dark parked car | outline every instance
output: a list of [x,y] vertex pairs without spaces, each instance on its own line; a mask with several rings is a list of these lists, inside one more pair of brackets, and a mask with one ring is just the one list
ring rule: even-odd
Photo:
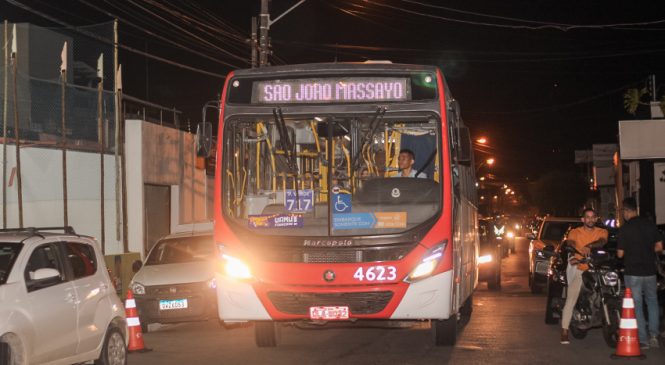
[[491,220],[487,219],[480,219],[479,224],[480,254],[478,258],[479,268],[479,281],[487,282],[489,290],[498,290],[501,286],[501,261],[503,254],[502,240],[497,240],[493,230],[493,224]]

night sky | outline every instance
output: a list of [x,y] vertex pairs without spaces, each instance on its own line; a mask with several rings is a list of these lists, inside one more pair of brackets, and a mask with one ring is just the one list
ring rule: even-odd
[[[662,2],[558,1],[514,0],[510,1],[358,0],[309,0],[272,26],[271,33],[275,63],[296,63],[388,59],[394,62],[439,65],[446,76],[453,94],[461,103],[463,117],[476,136],[487,135],[496,161],[495,174],[509,180],[534,179],[550,169],[573,169],[573,150],[589,148],[594,143],[616,143],[617,120],[636,118],[623,111],[623,92],[630,87],[643,87],[648,74],[655,74],[660,84],[665,84],[665,9]],[[249,67],[249,47],[229,38],[230,27],[222,27],[221,22],[237,29],[236,38],[249,37],[250,16],[259,14],[259,0],[198,1],[193,5],[183,0],[64,0],[56,2],[43,0],[17,0],[75,26],[109,21],[111,17],[85,4],[89,3],[124,18],[120,23],[120,42],[178,62],[218,74],[227,74],[231,67],[173,47],[139,29],[147,30],[208,56],[241,68]],[[126,94],[183,110],[193,124],[199,121],[201,105],[221,93],[223,80],[181,69],[121,51]],[[3,1],[0,10],[1,17],[13,22],[29,22],[49,27],[53,23]],[[538,27],[547,23],[587,25],[657,22],[649,25],[626,25],[607,28],[538,29],[514,28],[518,26]],[[298,1],[280,0],[271,3],[273,18]],[[165,9],[182,11],[200,23],[193,26],[168,13]],[[198,38],[178,30],[178,25]],[[223,50],[215,49],[203,42],[209,42]],[[644,108],[637,114],[646,117]],[[228,56],[227,51],[241,57]]]

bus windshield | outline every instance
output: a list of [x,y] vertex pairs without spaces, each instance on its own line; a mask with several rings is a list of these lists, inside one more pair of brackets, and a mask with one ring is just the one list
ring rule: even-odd
[[313,115],[296,117],[282,114],[277,108],[273,115],[265,118],[229,118],[225,123],[223,147],[223,214],[238,226],[258,234],[290,236],[340,236],[394,234],[414,228],[438,214],[441,204],[439,162],[440,129],[438,119],[430,115],[402,117],[395,115],[386,115],[380,110],[373,114],[354,116]]

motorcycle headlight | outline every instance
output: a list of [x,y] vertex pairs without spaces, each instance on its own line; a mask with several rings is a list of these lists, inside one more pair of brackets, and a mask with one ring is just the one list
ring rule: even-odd
[[602,278],[605,285],[612,286],[616,286],[618,282],[619,278],[619,276],[617,273],[613,271],[609,271],[604,274]]
[[421,261],[411,273],[404,280],[407,282],[412,283],[418,281],[427,277],[435,270],[442,258],[444,253],[447,242],[445,242],[431,248],[424,256],[424,257]]
[[478,263],[479,264],[483,264],[487,263],[492,262],[492,258],[493,259],[491,254],[487,254],[489,255],[485,255],[478,257],[477,261]]
[[129,287],[134,295],[145,295],[146,293],[145,287],[141,283],[135,282],[130,282]]

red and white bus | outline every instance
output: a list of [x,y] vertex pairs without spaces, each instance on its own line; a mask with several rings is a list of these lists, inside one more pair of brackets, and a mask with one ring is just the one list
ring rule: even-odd
[[[454,345],[458,320],[463,314],[471,312],[471,296],[477,284],[477,199],[470,137],[441,71],[434,67],[377,62],[291,65],[235,71],[229,74],[222,94],[216,158],[214,220],[214,233],[223,265],[217,276],[219,317],[226,322],[254,321],[257,346],[275,346],[279,322],[315,322],[373,320],[430,321],[436,345]],[[400,150],[415,158],[410,177],[398,177]]]

